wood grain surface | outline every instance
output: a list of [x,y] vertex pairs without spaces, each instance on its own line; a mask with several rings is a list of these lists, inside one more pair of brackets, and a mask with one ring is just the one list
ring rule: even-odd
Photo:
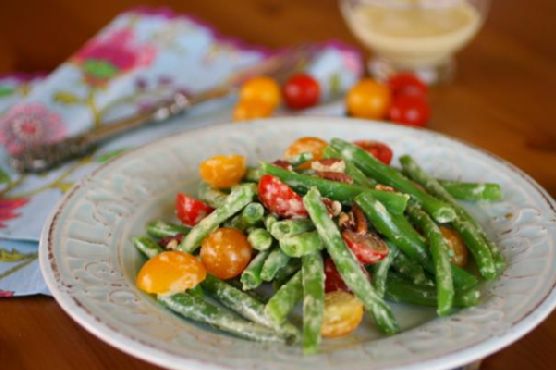
[[[533,177],[556,197],[556,3],[552,0],[499,0],[494,2],[487,23],[474,42],[458,56],[458,75],[451,85],[433,88],[431,98],[433,115],[430,128],[464,140],[486,149],[515,164]],[[88,2],[68,0],[1,0],[0,5],[0,73],[49,71],[53,69],[118,13],[136,5],[167,6],[178,12],[191,13],[213,24],[224,33],[271,47],[287,46],[300,42],[317,41],[335,38],[354,44],[358,44],[341,19],[337,2],[332,0],[241,0],[165,1],[97,0]],[[77,325],[61,310],[53,299],[45,297],[0,300],[0,369],[145,369],[156,368],[103,343]],[[519,341],[486,359],[482,370],[547,369],[556,367],[556,314],[552,314],[546,321]]]

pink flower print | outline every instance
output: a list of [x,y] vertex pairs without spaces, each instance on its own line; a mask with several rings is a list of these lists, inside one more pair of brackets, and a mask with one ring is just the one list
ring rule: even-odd
[[13,155],[18,153],[27,147],[42,143],[47,143],[54,142],[62,138],[66,131],[59,114],[48,110],[46,107],[38,103],[27,103],[25,104],[17,104],[4,115],[0,119],[0,144],[4,145],[8,152]]
[[0,298],[4,298],[13,297],[14,293],[13,291],[3,290],[0,289]]
[[85,76],[85,81],[89,86],[98,87],[105,87],[110,79],[139,67],[150,65],[156,56],[156,51],[150,44],[138,45],[134,42],[134,35],[131,28],[122,28],[111,32],[106,35],[101,35],[91,40],[79,51],[70,59],[80,66]]
[[25,198],[16,198],[12,199],[6,198],[0,198],[0,229],[6,226],[4,222],[14,219],[20,216],[20,214],[17,210],[25,205],[29,200]]

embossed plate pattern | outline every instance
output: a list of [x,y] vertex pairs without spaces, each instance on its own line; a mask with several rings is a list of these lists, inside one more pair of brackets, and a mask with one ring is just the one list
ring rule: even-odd
[[[53,214],[41,237],[40,254],[41,267],[49,288],[64,310],[88,330],[107,342],[133,355],[166,367],[192,370],[199,369],[342,369],[348,362],[350,369],[447,369],[481,358],[512,342],[534,328],[556,306],[556,214],[554,201],[529,177],[511,165],[483,152],[441,135],[424,130],[342,118],[305,117],[301,118],[279,118],[243,125],[224,125],[193,131],[159,141],[129,153],[102,167],[70,191]],[[484,298],[480,305],[445,318],[434,318],[430,310],[394,306],[405,332],[391,337],[380,337],[370,323],[348,338],[325,341],[321,355],[304,357],[298,348],[258,344],[218,333],[180,319],[157,305],[155,301],[134,288],[133,279],[143,260],[130,244],[130,236],[143,233],[145,223],[151,219],[171,216],[173,197],[177,191],[194,189],[199,161],[217,153],[240,153],[252,160],[276,159],[290,142],[300,136],[341,137],[347,139],[371,138],[389,143],[397,154],[410,153],[430,172],[442,178],[498,182],[504,190],[504,202],[484,203],[468,207],[501,246],[509,266],[500,279],[483,287]]]

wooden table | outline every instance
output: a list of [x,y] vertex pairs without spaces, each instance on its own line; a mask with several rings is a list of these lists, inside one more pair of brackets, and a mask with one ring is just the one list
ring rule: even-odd
[[[475,41],[457,58],[460,64],[456,81],[451,85],[432,89],[431,101],[433,112],[431,128],[467,141],[489,150],[521,168],[532,176],[556,197],[556,43],[556,2],[549,0],[530,2],[519,0],[495,1],[487,23]],[[28,369],[50,368],[59,370],[80,368],[145,369],[154,367],[110,347],[89,334],[70,319],[50,297],[30,297],[19,299],[5,299],[0,304],[0,364],[3,369]],[[50,71],[119,12],[137,4],[132,0],[82,2],[69,0],[2,1],[0,8],[0,74],[15,71]],[[192,13],[216,25],[222,32],[272,47],[285,46],[300,42],[337,38],[355,44],[355,40],[341,19],[336,0],[300,0],[287,2],[278,0],[245,0],[232,2],[225,0],[183,1],[162,1],[146,0],[146,5],[169,4],[175,11]],[[482,369],[540,369],[555,368],[556,314],[553,314],[533,332],[511,346],[487,358]]]

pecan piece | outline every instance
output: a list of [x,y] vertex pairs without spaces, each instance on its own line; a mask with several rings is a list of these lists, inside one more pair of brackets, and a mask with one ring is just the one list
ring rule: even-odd
[[368,231],[368,226],[366,218],[363,212],[360,207],[356,204],[354,204],[352,208],[353,218],[353,225],[354,223],[353,231],[358,234],[365,235]]
[[311,169],[318,172],[324,172],[345,173],[345,164],[344,160],[331,158],[329,159],[324,159],[316,161],[311,161]]
[[158,242],[159,246],[166,249],[172,250],[176,250],[179,245],[182,241],[184,237],[184,235],[182,234],[178,234],[174,236],[170,236],[162,237]]
[[283,160],[277,160],[273,162],[272,163],[272,164],[278,167],[291,171],[293,170],[293,167],[291,163],[287,161]]
[[352,177],[343,173],[333,172],[323,172],[317,171],[316,174],[320,177],[328,180],[335,181],[348,184],[353,184],[353,180]]
[[375,189],[378,190],[390,192],[395,192],[395,189],[393,187],[379,184],[377,184],[376,186],[375,184]]
[[340,215],[342,208],[341,209],[341,204],[339,201],[328,199],[330,198],[323,198],[323,202],[325,205],[330,216],[333,217]]

